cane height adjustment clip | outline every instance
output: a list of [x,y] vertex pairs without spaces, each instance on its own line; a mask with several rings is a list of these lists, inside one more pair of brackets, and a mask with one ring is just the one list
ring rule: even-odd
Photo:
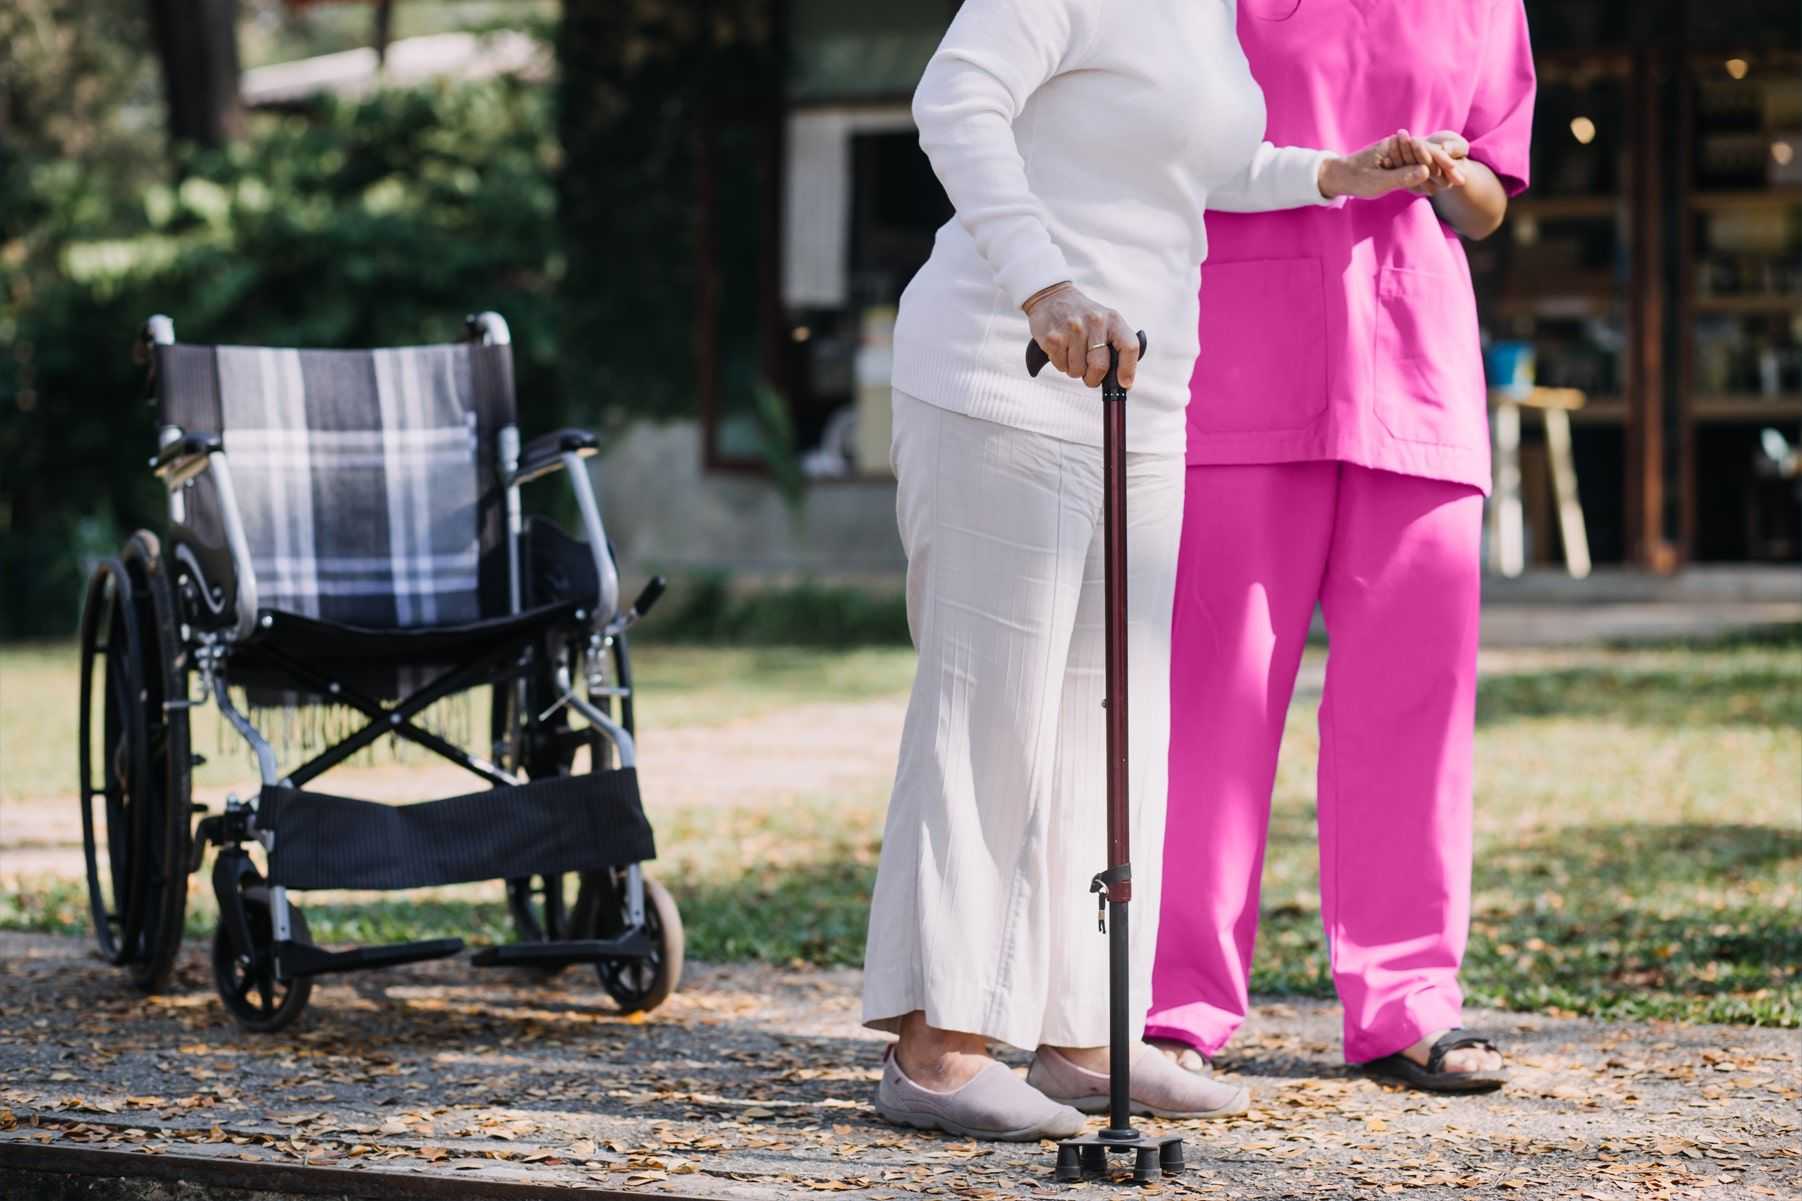
[[1111,902],[1125,903],[1131,899],[1131,864],[1120,864],[1095,874],[1091,882],[1090,891],[1098,896],[1098,927],[1102,933],[1106,933],[1106,907]]

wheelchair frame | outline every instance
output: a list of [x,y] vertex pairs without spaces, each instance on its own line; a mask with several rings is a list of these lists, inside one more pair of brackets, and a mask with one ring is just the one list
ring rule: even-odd
[[[241,1027],[258,1031],[280,1030],[304,1010],[315,975],[447,957],[465,949],[461,938],[325,951],[315,945],[287,884],[261,874],[244,845],[256,842],[272,865],[282,814],[315,806],[381,825],[386,807],[297,790],[387,734],[414,743],[500,788],[574,814],[606,788],[612,816],[627,818],[627,849],[654,852],[637,797],[631,674],[625,634],[661,596],[665,582],[654,577],[632,605],[620,609],[619,575],[584,461],[599,445],[586,431],[565,430],[522,446],[516,423],[497,431],[509,610],[516,623],[479,653],[391,703],[262,640],[256,653],[312,695],[361,713],[365,724],[291,769],[281,768],[275,748],[230,696],[231,656],[274,620],[259,611],[251,551],[222,437],[165,425],[151,466],[167,487],[171,528],[185,526],[187,488],[203,474],[211,476],[235,580],[234,621],[211,628],[197,616],[225,614],[226,600],[190,547],[176,540],[168,557],[152,533],[133,534],[120,558],[101,563],[89,585],[82,626],[82,801],[90,896],[102,952],[149,992],[166,987],[181,934],[186,875],[198,870],[208,844],[219,848],[211,876],[221,913],[211,956],[219,995]],[[505,878],[518,942],[479,950],[472,963],[551,970],[587,961],[622,1008],[639,1011],[660,1004],[679,984],[684,939],[676,904],[635,859],[618,867],[576,870],[581,884],[573,911],[565,905],[563,870]],[[560,471],[569,479],[596,576],[596,604],[527,625],[522,485]],[[251,749],[263,787],[256,802],[228,795],[223,812],[204,816],[190,831],[189,788],[188,712],[210,701]],[[494,763],[415,723],[415,718],[438,700],[485,685],[493,687]],[[493,819],[491,791],[401,807],[472,828]],[[92,711],[96,656],[105,656],[104,783],[94,785]],[[511,342],[505,319],[485,311],[465,319],[467,340],[491,347]],[[159,314],[146,321],[138,346],[141,362],[175,341],[173,321]],[[95,799],[104,798],[108,872],[98,866]],[[304,887],[418,888],[419,883],[330,883],[319,872]],[[589,775],[568,776],[576,748],[585,742],[592,750]],[[477,859],[458,862],[459,879],[484,879]],[[587,721],[585,730],[568,726],[566,709]],[[406,829],[385,825],[404,846]]]

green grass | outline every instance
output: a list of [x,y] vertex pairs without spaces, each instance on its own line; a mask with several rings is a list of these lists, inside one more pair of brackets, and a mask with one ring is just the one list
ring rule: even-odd
[[[658,644],[634,649],[635,683],[640,691],[638,725],[646,733],[678,726],[707,726],[770,713],[798,704],[861,700],[905,691],[912,679],[912,654],[904,648],[870,647],[828,652],[784,646],[728,647]],[[0,801],[74,795],[77,789],[76,734],[79,706],[78,652],[72,641],[0,645]],[[212,760],[195,775],[197,786],[231,786],[255,779],[254,767],[234,734],[228,732],[213,706],[193,710],[192,746]],[[475,732],[488,729],[487,694],[470,693],[454,724]],[[386,763],[394,753],[386,741],[364,758]],[[430,754],[409,747],[401,753],[424,763]]]
[[[1479,688],[1473,922],[1463,981],[1471,1001],[1504,1008],[1601,1016],[1802,1025],[1802,650],[1794,632],[1731,644],[1569,652],[1545,670],[1486,677]],[[1316,890],[1313,775],[1318,743],[1311,710],[1290,714],[1265,876],[1263,929],[1252,984],[1259,991],[1331,996]]]
[[[1477,860],[1465,987],[1472,1002],[1510,1009],[1603,1016],[1802,1026],[1802,638],[1792,634],[1716,646],[1581,650],[1545,656],[1536,671],[1486,676],[1480,692],[1477,744]],[[780,805],[685,809],[659,821],[660,875],[679,896],[695,958],[858,964],[886,794],[887,747],[873,748],[871,777],[849,795],[797,799]],[[643,728],[708,724],[810,701],[899,695],[911,670],[905,651],[834,652],[655,646],[642,655]],[[1261,993],[1331,995],[1316,895],[1313,776],[1318,743],[1311,699],[1291,712],[1277,786],[1253,988]],[[307,905],[321,941],[367,941],[452,934],[494,941],[509,937],[498,887],[488,884],[405,898]],[[86,932],[85,900],[77,886],[52,885],[0,896],[0,928]],[[50,726],[0,684],[0,739]],[[22,658],[52,686],[58,663],[49,648],[0,651],[0,671],[10,676]],[[189,925],[196,934],[211,933],[210,898],[196,891]]]
[[[838,965],[860,964],[868,901],[879,844],[883,798],[874,792],[825,802],[803,800],[769,813],[732,808],[679,810],[659,824],[658,840],[664,856],[650,870],[678,896],[690,957],[706,961],[757,960]],[[395,895],[320,894],[302,899],[312,935],[321,943],[376,943],[459,936],[473,943],[509,942],[514,938],[499,883],[483,883]],[[0,888],[0,928],[86,937],[90,929],[86,888],[80,881],[44,880],[16,890]],[[211,938],[218,911],[209,885],[198,875],[191,880],[185,932],[192,939]]]

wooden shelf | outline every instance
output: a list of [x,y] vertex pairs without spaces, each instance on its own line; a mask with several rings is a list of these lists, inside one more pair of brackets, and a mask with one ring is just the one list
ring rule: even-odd
[[1542,316],[1551,318],[1606,315],[1623,303],[1624,295],[1619,289],[1549,288],[1531,295],[1507,294],[1496,297],[1491,305],[1495,312],[1511,316]]
[[1689,413],[1696,421],[1731,421],[1742,422],[1802,420],[1802,394],[1765,395],[1750,393],[1730,393],[1726,394],[1695,394],[1690,397]]
[[1765,295],[1750,294],[1746,295],[1694,296],[1690,302],[1691,308],[1698,313],[1752,314],[1792,312],[1802,308],[1802,295],[1770,294]]
[[[1802,422],[1802,394],[1783,397],[1716,395],[1695,397],[1690,416],[1695,422]],[[1581,425],[1623,425],[1627,417],[1627,404],[1623,397],[1616,395],[1592,395],[1582,408],[1570,410],[1571,422]]]
[[1623,202],[1617,195],[1606,194],[1574,196],[1523,196],[1509,202],[1509,213],[1533,217],[1539,220],[1573,218],[1614,218]]
[[1627,405],[1624,397],[1613,394],[1593,394],[1581,409],[1573,410],[1570,415],[1572,423],[1591,425],[1624,425],[1627,414]]
[[1722,211],[1735,209],[1802,205],[1802,186],[1788,185],[1764,189],[1709,191],[1690,192],[1689,201],[1691,208],[1700,211]]
[[1578,76],[1623,76],[1632,72],[1633,54],[1627,49],[1590,49],[1553,47],[1536,49],[1533,56],[1542,81],[1552,82]]
[[[1783,69],[1802,65],[1802,54],[1786,48],[1741,46],[1736,48],[1728,48],[1694,51],[1688,55],[1689,64],[1710,82],[1733,82],[1753,86],[1763,83],[1787,83],[1787,78],[1781,73]],[[1734,80],[1725,74],[1723,67],[1725,60],[1734,57],[1746,58],[1755,71],[1744,79]]]
[[[1711,394],[1692,396],[1689,415],[1695,422],[1802,422],[1802,394],[1767,396],[1755,394]],[[1619,425],[1625,423],[1628,408],[1624,396],[1609,394],[1592,394],[1582,408],[1569,410],[1572,423],[1587,425]]]

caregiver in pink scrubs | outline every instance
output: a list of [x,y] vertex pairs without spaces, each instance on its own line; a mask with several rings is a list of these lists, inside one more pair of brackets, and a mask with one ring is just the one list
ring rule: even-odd
[[1468,930],[1471,859],[1471,768],[1479,614],[1479,537],[1491,469],[1476,305],[1460,237],[1483,238],[1499,226],[1509,197],[1526,187],[1535,78],[1522,0],[1238,0],[1237,32],[1268,105],[1267,138],[1280,145],[1360,145],[1399,127],[1428,135],[1457,160],[1457,174],[1368,204],[1245,214],[1210,211],[1200,307],[1200,354],[1190,387],[1184,522],[1174,612],[1171,746],[1165,884],[1147,1039],[1212,1057],[1244,1021],[1273,781],[1284,720],[1315,603],[1321,604],[1330,640],[1320,718],[1318,806],[1322,916],[1344,1017],[1344,1055],[1424,1088],[1459,1091],[1498,1087],[1503,1063],[1490,1040],[1462,1031],[1459,972]]

